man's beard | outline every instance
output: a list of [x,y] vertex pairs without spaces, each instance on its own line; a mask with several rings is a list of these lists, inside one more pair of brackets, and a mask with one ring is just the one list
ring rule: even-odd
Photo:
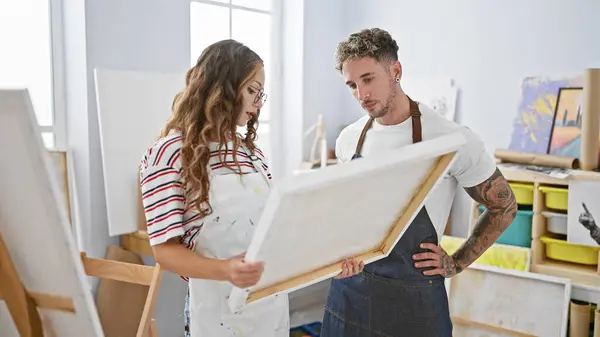
[[381,109],[373,113],[373,118],[379,118],[383,117],[390,111],[393,106],[395,97],[397,96],[397,91],[396,82],[392,79],[391,78],[390,85],[390,90],[387,98],[386,99],[385,103]]

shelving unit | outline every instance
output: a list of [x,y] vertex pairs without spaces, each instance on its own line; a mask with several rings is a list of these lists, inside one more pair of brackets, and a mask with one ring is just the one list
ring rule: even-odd
[[[600,298],[600,275],[598,265],[586,265],[549,259],[545,254],[546,246],[539,238],[549,234],[547,228],[547,218],[541,213],[547,210],[545,203],[545,195],[539,188],[543,186],[554,187],[567,189],[570,180],[579,180],[600,181],[600,173],[585,171],[578,171],[564,179],[552,177],[545,174],[520,169],[503,167],[500,164],[499,169],[510,183],[527,183],[533,185],[533,203],[532,207],[533,213],[532,224],[531,261],[530,272],[568,278],[573,282],[573,290],[572,295],[573,299],[599,304]],[[481,213],[478,208],[479,204],[474,201],[472,211],[473,216],[470,222],[470,233],[475,222]]]

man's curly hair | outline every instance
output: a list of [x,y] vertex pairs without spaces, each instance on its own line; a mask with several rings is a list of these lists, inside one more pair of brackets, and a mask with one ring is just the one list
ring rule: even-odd
[[369,29],[364,29],[356,33],[351,34],[347,39],[338,44],[336,52],[336,69],[341,72],[343,63],[350,60],[368,57],[374,58],[377,62],[386,61],[397,61],[399,48],[396,42],[388,32],[379,28],[373,28]]

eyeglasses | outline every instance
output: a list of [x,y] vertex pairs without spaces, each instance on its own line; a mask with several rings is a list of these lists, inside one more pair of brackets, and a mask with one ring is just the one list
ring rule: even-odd
[[254,101],[254,104],[262,103],[260,104],[264,105],[267,99],[267,95],[268,94],[264,93],[264,89],[258,89],[254,87],[252,87],[253,89],[257,91]]

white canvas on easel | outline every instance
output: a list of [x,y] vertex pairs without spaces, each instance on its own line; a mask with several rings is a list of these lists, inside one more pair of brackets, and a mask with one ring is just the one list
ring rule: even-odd
[[244,306],[279,293],[288,293],[330,278],[340,272],[343,258],[353,257],[368,263],[384,258],[391,250],[425,202],[430,191],[436,186],[450,166],[456,152],[466,140],[459,132],[415,144],[372,157],[359,159],[343,165],[326,167],[310,174],[289,177],[274,185],[245,257],[249,261],[264,261],[265,270],[258,284],[248,289],[233,288],[229,300],[231,311],[241,310]]
[[95,69],[96,97],[97,102],[105,193],[106,199],[109,235],[116,236],[135,232],[138,228],[139,186],[137,169],[146,150],[159,135],[162,128],[172,113],[172,104],[176,94],[185,88],[185,73],[144,72],[102,69]]
[[[76,244],[68,220],[66,201],[61,193],[51,160],[42,142],[40,133],[27,90],[0,90],[0,144],[11,144],[4,147],[0,163],[0,232],[21,283],[36,303],[44,322],[59,337],[79,337],[83,335],[93,337],[102,337],[103,333]],[[6,336],[15,332],[14,327],[4,325],[0,327],[0,336]],[[59,303],[69,304],[75,312],[66,312],[72,309],[57,310],[43,308],[56,307]],[[3,323],[10,319],[3,302],[0,314]]]

